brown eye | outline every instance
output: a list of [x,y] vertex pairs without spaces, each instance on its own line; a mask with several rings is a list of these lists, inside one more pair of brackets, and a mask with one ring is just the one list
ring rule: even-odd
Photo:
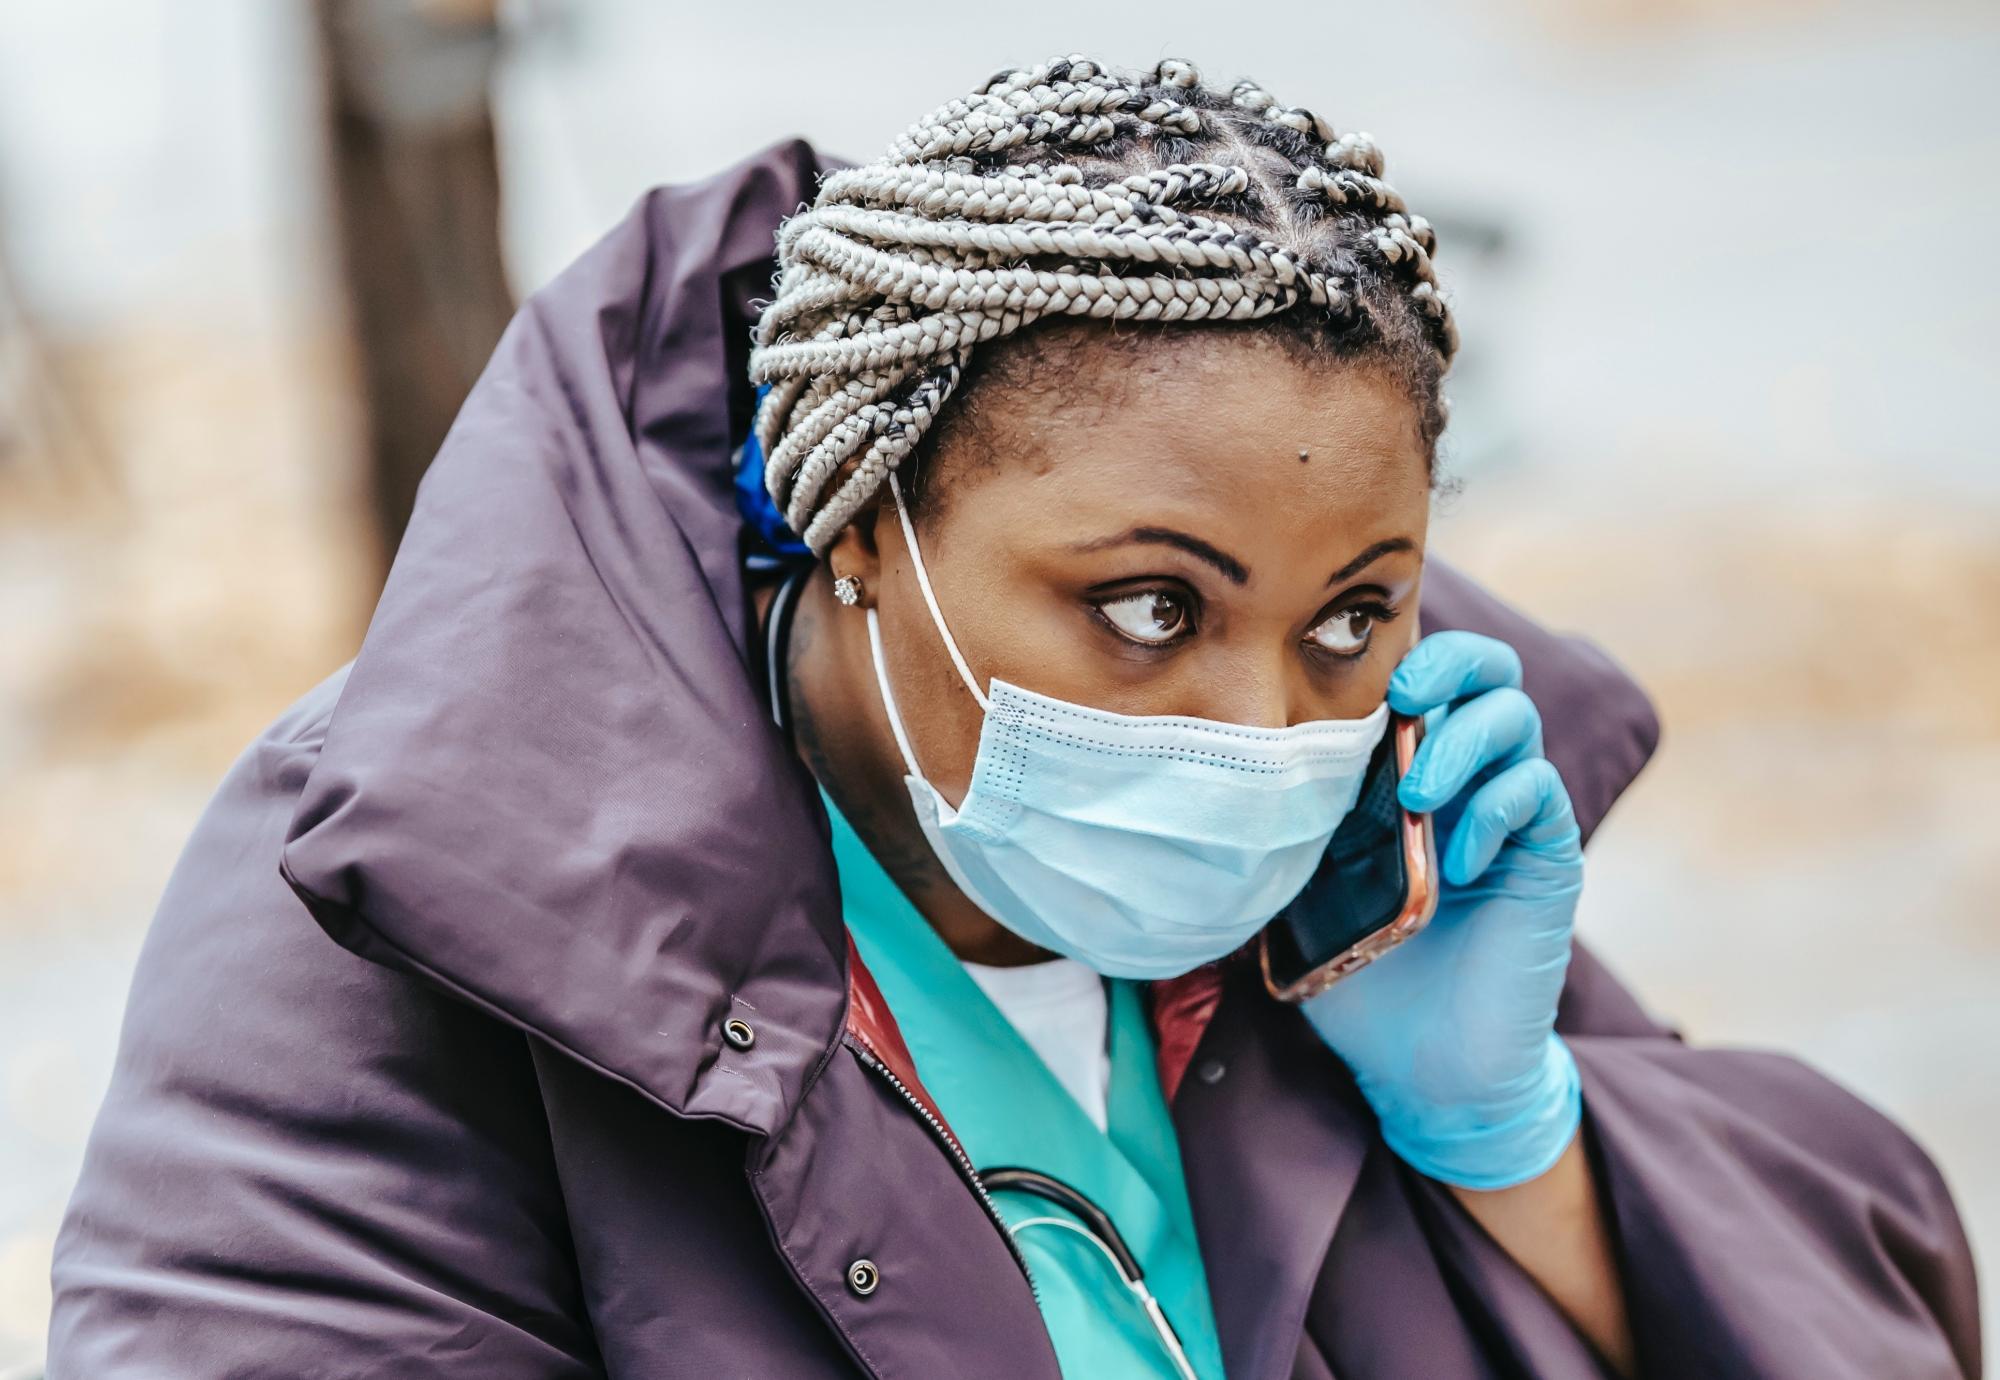
[[1334,614],[1307,633],[1308,640],[1324,651],[1337,656],[1354,656],[1365,650],[1376,619],[1370,610],[1363,608],[1350,608]]
[[1186,632],[1191,622],[1185,602],[1166,591],[1146,590],[1118,596],[1098,603],[1097,610],[1120,635],[1143,645],[1158,646],[1174,641]]

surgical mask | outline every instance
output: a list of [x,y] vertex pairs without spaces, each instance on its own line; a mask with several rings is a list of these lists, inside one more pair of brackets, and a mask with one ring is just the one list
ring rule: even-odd
[[873,662],[887,717],[907,770],[906,782],[922,832],[953,881],[982,911],[1027,941],[1116,978],[1161,979],[1176,976],[1238,949],[1304,888],[1340,822],[1355,804],[1369,761],[1389,722],[1386,702],[1365,718],[1265,728],[1175,716],[1130,716],[1065,702],[994,678],[982,692],[942,616],[894,475],[890,484],[920,590],[950,658],[984,715],[970,787],[955,808],[923,775],[896,707],[875,609],[867,610]]

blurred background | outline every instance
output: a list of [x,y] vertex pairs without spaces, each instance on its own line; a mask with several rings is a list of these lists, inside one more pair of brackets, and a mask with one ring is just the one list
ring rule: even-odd
[[2000,478],[1993,419],[2000,310],[2000,9],[1987,0],[1437,0],[1419,7],[1324,0],[1102,7],[1028,0],[1005,7],[776,1],[750,10],[626,0],[0,0],[0,1375],[41,1352],[52,1241],[107,1074],[136,947],[179,846],[226,764],[273,715],[355,651],[416,480],[519,295],[543,283],[654,183],[698,177],[785,135],[861,155],[1000,66],[1074,50],[1131,67],[1179,54],[1223,81],[1245,75],[1385,144],[1393,182],[1437,225],[1464,336],[1437,548],[1545,621],[1600,640],[1656,695],[1667,730],[1661,753],[1595,842],[1582,931],[1657,1011],[1698,1039],[1775,1046],[1809,1058],[1903,1120],[1941,1161],[1988,1261],[2000,1245],[2000,585]]

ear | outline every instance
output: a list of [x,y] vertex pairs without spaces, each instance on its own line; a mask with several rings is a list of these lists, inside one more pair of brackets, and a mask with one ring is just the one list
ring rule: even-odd
[[860,512],[844,527],[826,552],[825,563],[833,578],[852,577],[860,581],[859,607],[875,607],[881,583],[882,565],[878,525],[890,506],[876,501]]

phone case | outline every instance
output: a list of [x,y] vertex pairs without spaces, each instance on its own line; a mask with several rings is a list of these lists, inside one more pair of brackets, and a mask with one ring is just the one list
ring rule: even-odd
[[[1434,913],[1437,900],[1435,831],[1430,815],[1401,810],[1401,840],[1408,883],[1403,906],[1393,921],[1288,984],[1279,984],[1272,975],[1268,931],[1259,935],[1259,960],[1264,984],[1273,997],[1292,1003],[1302,1002],[1322,992],[1422,930]],[[1398,714],[1392,717],[1399,778],[1408,772],[1423,735],[1422,719]]]

